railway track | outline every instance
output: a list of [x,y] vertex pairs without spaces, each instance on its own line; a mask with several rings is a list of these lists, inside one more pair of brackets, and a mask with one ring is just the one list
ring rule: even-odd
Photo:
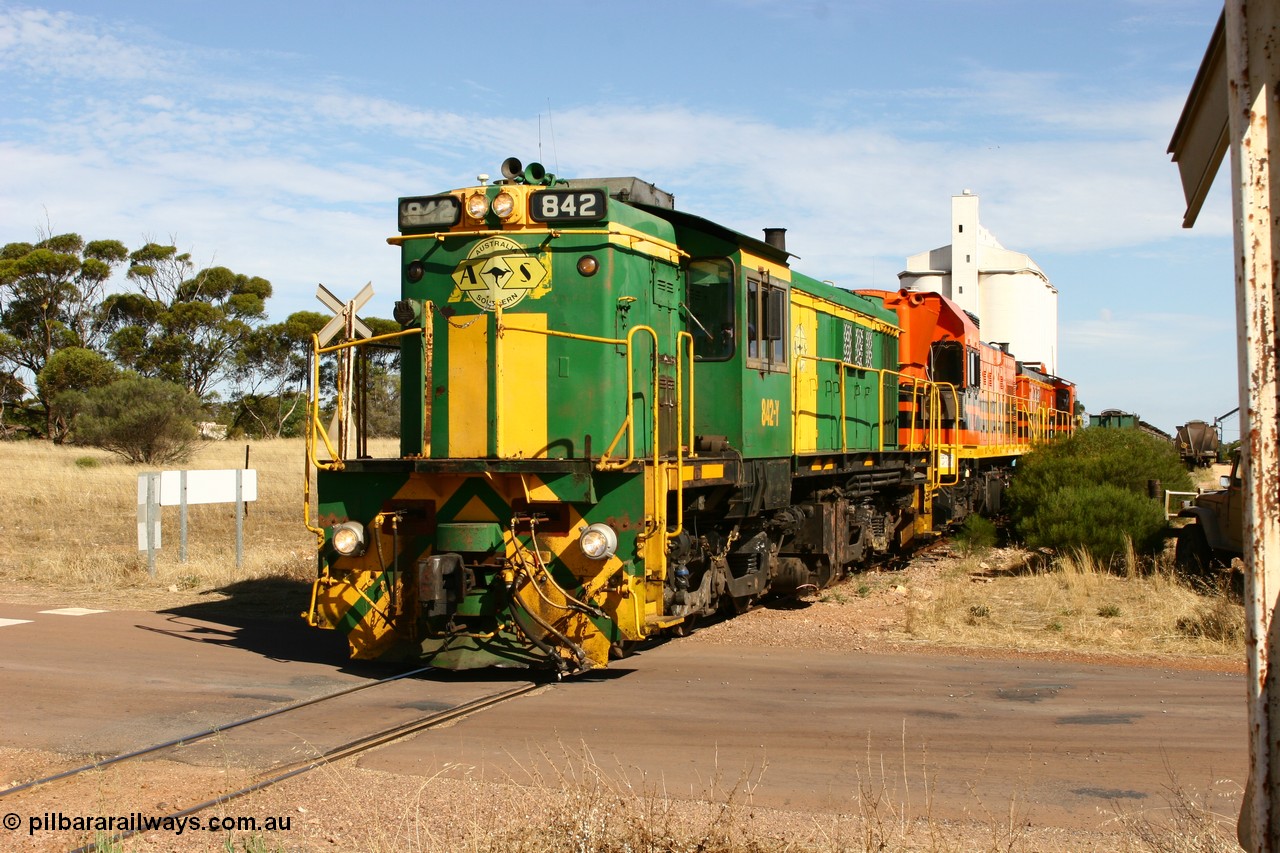
[[[252,775],[249,783],[164,815],[156,816],[161,820],[177,820],[227,803],[339,760],[353,756],[415,733],[429,729],[521,696],[542,686],[541,682],[528,682],[393,724],[342,743],[319,750],[303,759],[277,763]],[[78,777],[149,756],[154,757],[202,743],[231,731],[324,704],[336,703],[347,697],[432,671],[430,666],[320,696],[99,760],[43,777],[0,789],[0,799],[52,785],[70,782]],[[119,833],[76,848],[72,853],[91,853],[137,834],[142,830]]]

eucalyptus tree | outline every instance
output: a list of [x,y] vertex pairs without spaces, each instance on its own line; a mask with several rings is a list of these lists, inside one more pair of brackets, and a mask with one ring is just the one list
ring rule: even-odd
[[234,378],[232,429],[263,437],[278,437],[298,434],[304,417],[309,378],[311,339],[329,320],[329,316],[318,312],[300,311],[290,315],[284,322],[258,327],[251,333],[237,357]]
[[119,364],[142,375],[173,382],[202,398],[207,397],[216,385],[233,374],[239,352],[248,342],[256,325],[266,317],[265,303],[272,293],[271,283],[264,278],[236,273],[220,265],[196,271],[188,253],[179,253],[175,246],[150,243],[130,255],[129,279],[138,287],[137,292],[112,295],[102,305],[112,331],[106,347]]
[[0,383],[5,390],[0,416],[17,414],[22,427],[35,434],[53,438],[56,420],[49,399],[38,387],[35,380],[56,352],[67,347],[94,349],[102,344],[106,334],[105,319],[99,309],[107,283],[116,268],[126,260],[129,250],[117,240],[85,241],[79,234],[69,233],[47,237],[35,243],[13,242],[0,249]]

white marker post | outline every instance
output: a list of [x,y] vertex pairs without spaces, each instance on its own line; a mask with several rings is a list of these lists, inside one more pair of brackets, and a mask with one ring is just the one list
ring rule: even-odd
[[138,487],[138,546],[140,551],[145,550],[148,556],[148,570],[151,577],[156,576],[155,551],[161,547],[161,531],[158,504],[160,488],[160,475],[157,471],[139,474]]
[[138,514],[139,550],[147,550],[150,576],[155,577],[155,551],[159,549],[161,541],[160,506],[181,506],[181,522],[180,561],[186,562],[187,538],[187,506],[193,504],[232,503],[236,504],[236,568],[243,565],[243,523],[245,502],[257,500],[256,469],[231,469],[227,470],[169,471],[140,474],[138,489]]

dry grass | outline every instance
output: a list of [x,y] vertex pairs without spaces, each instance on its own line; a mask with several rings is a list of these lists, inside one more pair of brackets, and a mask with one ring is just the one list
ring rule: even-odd
[[768,773],[767,761],[738,774],[724,774],[719,767],[700,789],[671,791],[663,780],[632,768],[601,766],[587,748],[557,744],[554,752],[533,753],[515,774],[497,777],[479,767],[452,764],[425,778],[388,774],[342,763],[253,795],[238,810],[243,813],[292,817],[288,832],[232,835],[214,841],[192,836],[134,837],[115,849],[122,851],[287,851],[356,849],[377,853],[406,850],[428,853],[869,853],[986,853],[1107,851],[1111,853],[1225,853],[1236,848],[1229,819],[1171,783],[1166,809],[1117,815],[1105,829],[1069,831],[1033,826],[1016,798],[991,810],[978,803],[973,821],[942,821],[930,815],[931,772],[925,755],[907,783],[912,757],[871,754],[850,771],[850,796],[840,808],[818,812],[797,812],[760,807],[753,802],[753,792]]
[[1166,790],[1164,807],[1133,813],[1120,813],[1116,821],[1129,841],[1130,849],[1147,853],[1237,853],[1241,848],[1234,835],[1236,816],[1216,812],[1205,796],[1190,793],[1180,786],[1174,779]]
[[246,507],[243,566],[236,568],[234,506],[230,504],[190,506],[188,510],[188,561],[179,563],[179,508],[162,508],[162,547],[158,553],[155,579],[149,576],[146,553],[137,549],[138,475],[156,468],[130,464],[106,452],[34,441],[0,442],[0,464],[10,477],[0,516],[0,533],[10,545],[0,556],[0,577],[8,586],[49,587],[75,593],[103,595],[125,593],[145,600],[148,595],[220,588],[239,581],[267,578],[308,579],[314,575],[314,537],[304,528],[302,499],[304,446],[301,440],[205,443],[184,467],[189,470],[242,468],[247,464],[258,471],[258,499]]
[[1244,656],[1244,610],[1224,592],[1204,596],[1176,576],[1168,556],[1143,561],[1131,552],[1118,570],[1102,566],[1085,554],[1066,555],[1048,559],[1040,555],[1024,555],[1010,567],[994,567],[978,555],[962,558],[945,571],[927,598],[915,599],[907,612],[907,631],[915,638],[941,644],[1051,652],[1077,650],[1122,653],[1157,653],[1182,656]]

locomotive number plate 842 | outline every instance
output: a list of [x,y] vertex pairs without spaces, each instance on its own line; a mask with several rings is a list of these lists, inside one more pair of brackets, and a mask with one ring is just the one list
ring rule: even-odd
[[530,215],[533,220],[542,222],[563,221],[587,221],[603,219],[606,212],[605,193],[601,190],[547,190],[533,193],[530,200]]

